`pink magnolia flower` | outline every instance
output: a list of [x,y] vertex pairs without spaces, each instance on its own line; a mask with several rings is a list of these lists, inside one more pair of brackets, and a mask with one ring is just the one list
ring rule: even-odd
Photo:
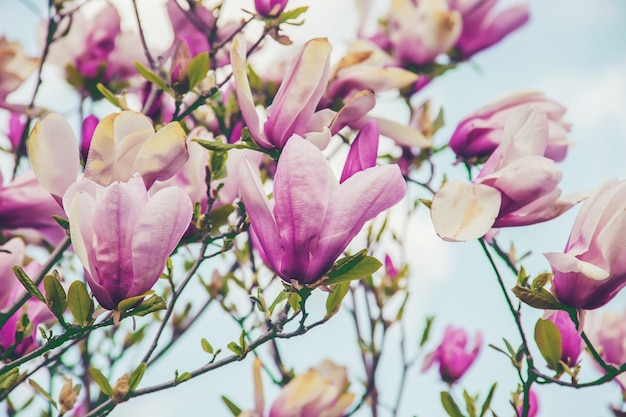
[[575,325],[571,319],[568,312],[561,310],[548,312],[547,318],[554,323],[560,332],[561,338],[562,351],[560,360],[571,368],[576,366],[579,357],[584,345],[584,342]]
[[397,166],[389,165],[370,168],[356,173],[340,184],[331,172],[327,162],[319,149],[295,134],[286,144],[279,160],[274,180],[274,194],[273,207],[269,202],[260,182],[258,173],[249,162],[242,167],[241,178],[241,193],[253,229],[268,260],[275,272],[287,282],[295,280],[303,284],[310,284],[320,279],[329,269],[366,222],[402,199],[406,191],[406,186]]
[[65,237],[65,230],[54,220],[53,215],[64,216],[63,210],[51,196],[40,184],[32,171],[27,171],[17,176],[14,181],[2,187],[2,178],[0,174],[0,230],[2,234],[13,235],[22,234],[26,230],[33,230],[51,244],[56,245]]
[[72,243],[76,254],[85,268],[87,281],[98,302],[106,309],[116,309],[120,301],[142,294],[151,289],[163,271],[167,259],[178,244],[190,223],[193,210],[191,201],[185,192],[178,187],[165,188],[149,197],[144,181],[139,174],[134,174],[127,183],[116,181],[105,187],[87,178],[75,183],[64,196],[63,204],[69,220]]
[[548,141],[544,156],[558,162],[562,161],[565,157],[570,144],[566,137],[571,125],[563,120],[566,108],[554,100],[547,98],[543,93],[536,91],[521,91],[500,98],[477,110],[463,119],[458,125],[449,142],[450,147],[458,156],[466,159],[474,157],[480,157],[489,156],[502,141],[506,121],[518,108],[528,105],[532,107],[544,109],[548,118]]
[[278,16],[285,8],[287,4],[288,0],[254,0],[255,8],[260,15],[264,17]]
[[[126,181],[136,172],[141,174],[148,188],[157,180],[164,180],[176,174],[188,158],[186,143],[186,134],[178,122],[169,123],[156,133],[149,119],[143,115],[128,110],[106,116],[100,121],[94,130],[85,167],[85,176],[99,184],[105,186],[115,181]],[[80,167],[78,141],[69,123],[59,114],[51,114],[35,125],[29,141],[29,156],[35,174],[45,189],[59,200],[70,186],[76,182]]]
[[455,45],[460,57],[466,59],[478,52],[499,42],[505,37],[528,22],[529,18],[528,6],[524,4],[515,5],[495,14],[493,10],[498,0],[448,0],[450,9],[460,12],[462,16],[462,31]]
[[37,69],[39,59],[27,56],[22,45],[18,42],[14,41],[10,42],[3,35],[0,39],[0,105],[4,102],[7,95],[20,87],[25,80]]
[[[534,391],[530,390],[529,393],[529,407],[527,417],[534,417],[538,414],[539,408],[539,403],[536,395]],[[517,414],[521,416],[524,411],[523,406],[523,402],[524,398],[522,394],[519,400],[520,404],[517,410]]]
[[[605,311],[596,326],[590,333],[590,337],[594,346],[599,352],[604,361],[613,365],[620,366],[626,362],[626,310],[620,314],[615,312]],[[615,380],[620,385],[622,390],[626,390],[626,374],[621,373]],[[599,365],[596,367],[602,371]]]
[[518,108],[506,122],[501,145],[496,149],[484,165],[475,181],[471,184],[456,180],[448,181],[434,196],[431,208],[431,214],[434,226],[439,236],[446,240],[455,241],[471,240],[485,235],[492,227],[507,227],[529,225],[549,220],[558,216],[583,198],[582,193],[561,197],[561,190],[558,186],[563,174],[556,168],[554,161],[544,157],[548,139],[548,121],[546,113],[542,109],[527,107]]
[[550,263],[554,274],[552,291],[561,302],[571,307],[586,309],[595,309],[609,302],[626,284],[626,261],[621,250],[624,244],[624,235],[626,231],[626,181],[619,181],[612,179],[594,191],[580,210],[569,237],[564,253],[548,253],[544,254]]
[[268,417],[341,417],[353,401],[355,397],[354,393],[347,392],[349,384],[346,368],[337,366],[326,359],[317,367],[297,376],[284,386],[279,395],[272,405]]
[[[18,329],[18,324],[23,313],[22,308],[14,313],[0,329],[0,351],[5,351],[12,348],[13,352],[11,357],[20,357],[36,349],[39,345],[36,339],[38,325],[51,321],[54,317],[45,304],[36,299],[30,298],[24,307],[30,324],[23,332],[19,341],[15,336]],[[0,311],[7,311],[27,293],[12,271],[12,266],[23,266],[25,258],[25,244],[20,238],[13,238],[0,247],[0,292]],[[24,267],[25,272],[31,276],[38,273],[41,267],[38,263],[32,262]]]
[[436,361],[439,365],[439,372],[443,381],[451,384],[460,379],[476,359],[480,351],[482,343],[482,337],[481,333],[477,333],[474,338],[474,346],[471,351],[467,351],[468,336],[466,331],[461,328],[456,328],[450,325],[446,329],[442,341],[435,351],[428,354],[425,359],[422,370],[424,371],[431,367]]
[[12,149],[15,150],[18,148],[21,142],[24,131],[27,128],[26,123],[27,119],[25,115],[13,112],[12,111],[9,120],[9,131],[7,132],[7,136],[11,143]]
[[[123,82],[138,74],[133,63],[137,61],[144,63],[146,59],[141,49],[129,46],[139,41],[138,34],[121,30],[121,18],[115,6],[109,2],[105,2],[103,7],[93,19],[86,16],[81,9],[72,14],[72,21],[67,35],[62,37],[51,45],[49,61],[64,70],[69,63],[84,79],[88,83],[101,82],[109,85],[115,82]],[[90,85],[74,85],[78,88],[88,90]],[[67,76],[72,84],[76,81],[68,71]]]
[[461,33],[462,26],[460,13],[449,8],[446,0],[421,0],[416,4],[411,0],[392,0],[390,13],[388,21],[388,35],[392,50],[392,54],[400,63],[420,66],[433,62],[441,54],[448,52],[454,45]]
[[321,149],[325,148],[330,140],[330,132],[324,122],[328,113],[323,111],[316,112],[316,108],[325,90],[329,74],[331,46],[326,38],[317,38],[307,42],[288,70],[274,98],[273,102],[267,109],[268,119],[261,125],[255,106],[246,72],[246,45],[237,36],[232,43],[231,58],[238,102],[244,120],[254,140],[262,147],[270,149],[284,147],[287,140],[294,134],[306,137]]

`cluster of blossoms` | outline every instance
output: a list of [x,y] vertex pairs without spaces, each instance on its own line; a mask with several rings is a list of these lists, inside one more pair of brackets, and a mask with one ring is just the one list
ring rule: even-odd
[[[168,0],[164,10],[175,36],[171,44],[159,51],[148,47],[140,23],[138,32],[124,29],[123,17],[113,3],[103,2],[95,17],[67,1],[51,2],[42,58],[28,57],[22,45],[0,33],[0,108],[7,120],[5,148],[14,165],[0,174],[0,359],[0,399],[5,399],[30,373],[19,366],[42,359],[67,380],[59,397],[60,414],[101,415],[130,398],[164,389],[245,357],[271,340],[270,354],[281,378],[272,375],[270,361],[254,360],[255,408],[243,411],[226,399],[229,410],[240,417],[341,417],[369,404],[375,416],[379,403],[375,377],[387,330],[402,321],[409,290],[410,264],[394,265],[387,242],[404,243],[387,222],[370,222],[408,198],[407,184],[417,183],[433,193],[419,200],[429,206],[435,232],[446,241],[480,240],[489,257],[489,244],[518,275],[514,292],[524,303],[547,310],[534,331],[537,345],[554,377],[542,374],[533,362],[519,316],[504,290],[523,341],[517,352],[505,341],[521,380],[510,402],[517,416],[535,416],[540,408],[533,382],[551,382],[567,373],[576,387],[582,352],[587,345],[608,381],[616,378],[624,390],[624,318],[608,314],[592,330],[592,343],[583,334],[585,311],[604,307],[626,284],[626,264],[622,234],[626,233],[626,182],[612,179],[594,191],[563,194],[560,185],[563,175],[557,164],[567,157],[569,145],[565,106],[537,91],[517,92],[496,100],[462,119],[446,143],[455,156],[448,162],[466,164],[469,180],[448,178],[436,189],[433,140],[440,122],[431,120],[428,102],[415,107],[419,89],[521,27],[529,20],[528,6],[520,5],[496,12],[497,0],[394,0],[373,34],[360,27],[359,38],[337,57],[328,38],[314,38],[296,48],[294,58],[274,75],[256,71],[257,50],[292,43],[283,32],[285,25],[297,25],[306,8],[288,10],[286,0],[257,0],[241,21],[201,2]],[[347,369],[328,361],[299,375],[282,364],[277,340],[300,336],[335,316],[348,292],[365,373],[364,391],[359,402]],[[216,361],[219,354],[205,338],[200,345],[212,358],[200,369],[175,376],[175,381],[138,391],[143,372],[173,345],[214,300],[242,327],[239,341],[226,344],[233,356]],[[498,229],[530,225],[552,220],[585,199],[563,253],[545,253],[553,272],[529,282],[517,259],[500,251],[495,239]],[[91,362],[96,357],[113,368],[118,357],[86,342],[103,326],[121,332],[120,321],[129,316],[139,317],[164,310],[159,330],[133,373],[121,376],[113,386]],[[478,331],[470,348],[466,330],[449,324],[438,347],[420,359],[425,371],[437,363],[442,382],[456,385],[482,352],[483,334]],[[43,69],[54,68],[79,95],[82,120],[74,126],[65,117],[37,104]],[[412,113],[405,124],[372,113],[381,92],[400,95]],[[306,301],[314,293],[328,293],[324,318],[310,324]],[[176,304],[191,281],[207,290],[205,306]],[[266,414],[261,370],[282,388]],[[31,104],[16,101],[13,95],[31,77],[38,77]],[[204,262],[217,256],[230,270],[222,275],[214,264],[210,284],[202,280]],[[64,362],[62,345],[80,344],[82,363],[72,366]],[[125,336],[121,351],[142,346],[146,326]],[[432,167],[431,179],[423,184],[414,175],[427,161]],[[243,288],[249,305],[243,309],[230,288]],[[445,410],[459,409],[450,393],[441,393]],[[120,111],[102,114],[94,104],[108,102]],[[171,340],[155,355],[165,329],[171,330]],[[367,311],[370,337],[363,335],[361,311]],[[468,411],[477,408],[477,399],[464,392]],[[490,407],[495,383],[482,406],[483,416]],[[31,381],[36,390],[58,406],[47,391]],[[247,29],[256,23],[261,31],[257,39]],[[403,373],[412,366],[403,349]],[[336,176],[336,155],[346,155]],[[72,382],[72,377],[83,380],[83,394]],[[39,252],[46,252],[49,261],[38,263]],[[430,320],[419,348],[427,342]],[[419,202],[406,204],[412,214]],[[134,1],[137,22],[142,15]],[[363,15],[371,12],[362,0]],[[182,267],[187,277],[175,276]]]

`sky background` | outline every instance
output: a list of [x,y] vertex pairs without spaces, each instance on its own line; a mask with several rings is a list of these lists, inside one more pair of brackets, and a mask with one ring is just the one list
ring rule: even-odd
[[[480,53],[468,64],[446,74],[419,93],[417,101],[428,99],[445,108],[446,126],[434,137],[437,145],[445,144],[461,117],[501,95],[524,89],[539,89],[568,107],[567,120],[574,124],[569,139],[575,143],[561,167],[564,177],[561,186],[565,193],[595,188],[611,177],[626,178],[626,5],[623,0],[530,0],[531,20],[529,24],[494,47]],[[485,346],[489,343],[500,345],[503,336],[517,346],[518,338],[493,274],[477,243],[452,244],[441,241],[434,235],[427,210],[421,209],[408,226],[408,241],[403,254],[414,265],[410,279],[412,294],[406,313],[409,345],[416,346],[426,315],[436,315],[432,338],[426,350],[434,349],[448,323],[483,333],[485,345],[476,363],[461,381],[461,386],[484,396],[491,384],[497,381],[498,387],[493,403],[498,416],[512,415],[507,394],[517,386],[516,374],[506,357]],[[135,399],[116,408],[112,416],[154,415],[229,416],[219,397],[225,394],[243,408],[253,407],[251,359],[217,370],[177,388]],[[354,386],[358,387],[362,373],[359,354],[349,337],[354,331],[345,311],[304,337],[281,342],[284,362],[302,372],[328,357],[347,367]],[[171,378],[176,368],[182,371],[198,368],[208,359],[200,347],[200,337],[207,337],[215,347],[224,345],[238,336],[237,326],[217,308],[212,308],[161,364],[159,371],[147,373],[144,380],[155,383]],[[621,395],[615,383],[599,387],[577,390],[543,385],[538,392],[542,417],[609,417],[608,404],[619,402]],[[532,249],[532,254],[523,264],[532,277],[550,267],[540,253],[563,250],[578,207],[563,216],[546,224],[502,231],[498,240],[504,248],[513,240],[520,254]],[[357,19],[351,0],[315,0],[306,16],[306,24],[295,32],[294,39],[303,41],[314,36],[328,36],[335,48],[335,61],[356,29]],[[400,415],[425,417],[446,415],[439,402],[439,392],[446,388],[434,370],[421,374],[420,364],[410,371]],[[35,38],[36,16],[18,0],[0,0],[0,34],[24,41],[31,53],[38,53]],[[399,376],[398,332],[392,330],[378,374],[382,402],[392,402]],[[149,16],[146,28],[152,46],[168,45],[172,37],[154,0],[143,0],[138,3]],[[46,91],[42,99],[68,115],[75,109],[75,99],[61,83]],[[524,323],[527,334],[532,335],[534,323],[542,313],[524,307]],[[583,355],[582,381],[598,376],[589,359]],[[312,301],[313,314],[323,315],[323,296],[316,294]],[[606,310],[621,311],[626,304],[623,295],[606,306]],[[440,157],[441,170],[446,170],[455,161],[451,153]],[[390,99],[380,107],[391,116],[399,115]],[[273,399],[277,392],[266,382],[266,396]],[[503,269],[508,286],[513,287],[515,279]],[[250,6],[250,2],[231,1],[229,6]],[[215,265],[208,265],[203,272],[207,276]],[[140,352],[128,362],[137,363]],[[501,0],[501,7],[515,3]],[[305,3],[293,0],[289,7]],[[536,363],[542,363],[539,354],[535,352]],[[384,1],[375,6],[384,11]],[[115,1],[128,7],[129,1]],[[115,376],[125,371],[121,365]]]

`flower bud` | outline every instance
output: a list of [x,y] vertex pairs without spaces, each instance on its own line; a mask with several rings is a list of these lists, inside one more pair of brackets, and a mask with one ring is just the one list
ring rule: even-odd
[[80,385],[73,386],[73,381],[70,379],[68,379],[62,388],[59,396],[60,414],[62,415],[69,411],[73,409],[78,397],[80,390]]
[[129,373],[124,373],[116,382],[113,388],[113,394],[112,398],[115,403],[119,403],[125,401],[129,390]]
[[547,318],[555,324],[561,335],[562,352],[560,360],[570,368],[576,366],[578,359],[583,347],[583,341],[575,325],[566,311],[560,310],[551,312]]
[[177,93],[182,94],[188,92],[190,87],[188,73],[189,63],[191,62],[191,58],[189,46],[187,40],[183,38],[184,39],[179,40],[176,46],[172,60],[170,78],[170,83],[172,87]]
[[452,384],[461,378],[477,357],[482,345],[482,336],[480,332],[476,334],[474,340],[474,346],[470,352],[466,350],[468,338],[467,332],[463,329],[454,327],[450,325],[446,329],[441,343],[436,350],[426,356],[422,370],[425,371],[435,362],[439,362],[439,372],[443,381]]
[[254,0],[256,10],[262,17],[274,17],[280,15],[285,8],[287,4],[287,0]]
[[81,133],[80,153],[83,161],[86,161],[88,156],[89,151],[94,132],[100,120],[95,115],[88,115],[83,121]]
[[[538,413],[539,407],[537,397],[532,389],[529,393],[529,408],[527,416],[530,417],[535,417]],[[519,399],[519,405],[517,409],[517,415],[522,416],[524,411],[523,407],[523,403],[524,399],[522,394]]]

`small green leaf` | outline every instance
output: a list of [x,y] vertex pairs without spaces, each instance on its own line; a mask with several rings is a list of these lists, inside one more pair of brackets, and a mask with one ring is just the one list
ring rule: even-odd
[[531,285],[531,289],[536,291],[537,290],[542,289],[550,280],[553,274],[551,273],[543,273],[539,275],[534,279],[533,280]]
[[300,310],[300,302],[302,301],[302,297],[298,293],[294,292],[290,292],[288,296],[288,302],[291,308],[296,312]]
[[226,177],[227,173],[227,168],[228,152],[224,151],[209,151],[209,157],[211,174],[211,178],[213,181],[222,179]]
[[99,387],[102,393],[103,393],[111,398],[113,394],[113,390],[107,378],[103,375],[101,371],[94,367],[89,367],[89,374],[91,378]]
[[136,68],[140,74],[147,80],[151,82],[157,86],[161,89],[165,91],[169,91],[169,88],[164,80],[160,76],[149,69],[139,62],[138,61],[134,63]]
[[371,275],[382,267],[382,263],[377,259],[367,255],[367,250],[364,249],[356,254],[347,258],[344,258],[336,262],[332,269],[329,271],[327,280],[322,283],[325,285],[330,285],[364,278]]
[[432,204],[432,200],[424,199],[420,198],[419,201],[429,209],[431,208]]
[[61,216],[53,215],[53,219],[62,227],[66,230],[69,230],[69,221]]
[[532,307],[540,309],[552,309],[563,310],[568,308],[566,306],[558,302],[553,294],[543,288],[534,291],[524,287],[516,286],[512,290],[515,295],[522,301]]
[[134,316],[138,316],[142,317],[154,312],[166,309],[167,307],[164,299],[155,294],[150,297],[142,302],[139,306],[135,307],[131,312],[130,310],[130,315]]
[[239,357],[242,357],[243,355],[243,351],[241,347],[236,343],[234,342],[230,342],[227,346],[229,350],[230,350],[236,355]]
[[213,151],[219,152],[223,152],[227,151],[231,149],[248,149],[259,150],[258,148],[251,146],[247,144],[238,143],[234,144],[224,143],[217,141],[199,139],[195,138],[197,139],[192,139],[192,141],[196,142],[206,149]]
[[494,383],[491,387],[487,396],[484,403],[483,403],[479,417],[484,417],[488,410],[489,410],[494,393],[498,383]]
[[476,407],[475,402],[476,404],[477,397],[473,397],[469,395],[469,393],[465,390],[463,390],[463,396],[466,404],[466,408],[469,415],[469,417],[476,417]]
[[552,321],[545,319],[539,319],[536,324],[535,329],[535,340],[542,355],[551,369],[558,370],[562,352],[562,337],[560,331]]
[[270,306],[269,309],[270,314],[273,314],[273,312],[277,305],[288,298],[289,292],[287,291],[281,291],[277,296]]
[[188,74],[190,89],[194,88],[206,77],[208,72],[210,68],[210,62],[208,52],[204,52],[195,56],[190,62],[188,68]]
[[285,11],[279,15],[279,23],[284,23],[298,18],[299,17],[308,10],[308,6],[302,6],[304,7],[299,7],[291,10]]
[[440,395],[441,397],[441,402],[445,410],[450,417],[464,417],[459,408],[450,394],[446,391],[442,391]]
[[28,276],[21,267],[17,266],[13,266],[12,269],[15,275],[25,288],[29,294],[44,303],[46,303],[46,300],[32,280]]
[[191,379],[192,375],[188,372],[185,372],[181,374],[176,376],[175,379],[175,384],[178,384],[187,380]]
[[132,373],[129,378],[129,392],[133,391],[137,388],[141,381],[147,367],[146,363],[142,362]]
[[149,291],[137,296],[125,299],[119,302],[117,310],[122,313],[126,312],[128,310],[138,303],[147,296],[153,294],[154,292],[153,290],[149,290]]
[[433,121],[432,132],[433,135],[445,125],[444,116],[444,110],[442,106],[439,111],[435,120]]
[[15,367],[17,368],[14,368],[2,375],[0,375],[0,392],[12,386],[17,380],[19,376],[19,368]]
[[203,350],[209,354],[213,354],[214,350],[211,344],[204,338],[202,338],[201,341],[201,345]]
[[85,285],[79,280],[72,282],[68,290],[68,303],[70,311],[77,324],[84,326],[88,324],[92,319],[92,315],[94,311],[94,304],[93,300],[89,295]]
[[221,396],[222,400],[233,415],[235,417],[239,416],[242,412],[240,408],[234,404],[231,400],[224,396]]
[[235,208],[232,204],[226,204],[212,210],[209,214],[209,219],[211,227],[211,233],[217,233],[220,227],[228,224],[228,218],[230,214],[234,212]]
[[335,284],[332,288],[332,293],[329,294],[326,303],[326,317],[330,317],[336,314],[339,310],[342,302],[349,290],[350,284],[348,281],[343,283]]
[[37,392],[43,396],[55,409],[59,409],[56,402],[47,391],[42,388],[37,382],[32,379],[28,380],[30,386]]
[[46,294],[46,302],[51,312],[62,321],[62,317],[68,306],[66,294],[59,280],[53,275],[46,275],[44,278],[44,287]]
[[104,98],[108,100],[110,103],[119,108],[121,108],[121,106],[119,100],[114,93],[107,89],[102,83],[98,83],[96,86],[97,90],[102,94]]
[[430,335],[431,328],[435,317],[433,316],[428,316],[430,317],[426,317],[426,325],[423,332],[421,337],[419,347],[423,347],[428,340]]
[[518,286],[523,287],[525,287],[529,277],[524,267],[522,266],[521,266],[518,273],[517,280]]

